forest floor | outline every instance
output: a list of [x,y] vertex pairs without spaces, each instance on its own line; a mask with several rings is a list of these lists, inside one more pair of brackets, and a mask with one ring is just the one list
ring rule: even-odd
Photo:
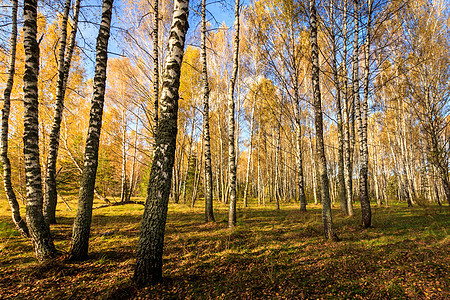
[[[163,273],[164,281],[160,284],[138,290],[131,281],[135,259],[143,206],[135,204],[95,209],[90,244],[90,260],[78,263],[65,263],[62,258],[45,264],[38,264],[34,258],[31,242],[19,236],[13,227],[7,202],[2,198],[0,205],[0,299],[259,299],[450,299],[450,207],[441,208],[433,206],[408,208],[402,202],[389,207],[373,207],[373,228],[363,229],[360,225],[359,203],[355,204],[355,217],[342,217],[336,204],[333,210],[336,232],[343,241],[337,242],[324,241],[322,231],[320,206],[308,205],[308,213],[299,213],[298,204],[284,204],[279,212],[271,205],[259,207],[251,203],[248,209],[238,209],[238,223],[235,230],[227,229],[227,206],[215,202],[216,223],[205,224],[201,202],[194,209],[182,204],[170,204],[166,230]],[[57,248],[63,252],[68,250],[76,204],[74,199],[69,199],[70,211],[63,203],[59,203],[58,224],[51,227]]]

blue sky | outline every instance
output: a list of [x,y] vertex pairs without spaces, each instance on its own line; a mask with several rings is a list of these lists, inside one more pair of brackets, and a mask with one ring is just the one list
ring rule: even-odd
[[[212,25],[214,29],[224,22],[228,26],[233,26],[234,18],[234,1],[232,0],[221,1],[215,0],[207,0],[207,11],[208,9],[207,19]],[[78,39],[81,47],[85,48],[85,54],[91,58],[86,60],[86,68],[88,72],[88,76],[93,76],[95,53],[95,42],[98,31],[98,28],[92,24],[80,24],[80,29],[83,33],[79,35]],[[85,11],[85,15],[93,21],[98,23],[100,18],[101,0],[91,0],[87,2],[92,6]],[[111,34],[111,38],[109,44],[110,57],[116,57],[117,55],[122,53],[121,42],[122,42],[120,38],[116,38],[118,30],[113,28]],[[190,24],[190,33],[199,25],[200,18],[195,11],[199,11],[198,6],[200,2],[199,0],[191,1]],[[113,16],[113,25],[118,25],[118,16],[123,6],[122,0],[115,0],[115,10]],[[84,44],[85,39],[91,46]],[[241,1],[248,4],[248,0]]]

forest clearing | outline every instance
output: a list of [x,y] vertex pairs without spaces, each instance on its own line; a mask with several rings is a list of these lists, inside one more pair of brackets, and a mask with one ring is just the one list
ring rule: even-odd
[[[196,299],[432,299],[448,299],[450,295],[450,236],[450,216],[448,208],[428,207],[406,208],[404,204],[396,203],[389,207],[373,207],[374,223],[372,228],[363,229],[354,222],[354,218],[342,217],[336,210],[336,229],[342,241],[336,243],[323,240],[320,207],[312,205],[307,213],[300,213],[298,203],[285,204],[278,212],[273,203],[262,208],[251,202],[247,209],[238,208],[239,223],[235,230],[227,229],[227,208],[223,205],[216,206],[216,223],[204,223],[203,210],[199,204],[195,209],[184,205],[169,205],[165,245],[163,282],[140,290],[131,283],[143,206],[135,204],[94,209],[90,248],[91,256],[87,261],[76,263],[65,263],[59,260],[40,265],[34,258],[32,244],[14,231],[6,205],[2,202],[0,209],[1,242],[0,257],[0,298],[5,299]],[[57,249],[66,254],[69,247],[74,212],[61,205],[57,224],[51,227]],[[74,206],[74,201],[68,201],[69,205]],[[361,211],[355,210],[357,218]],[[103,205],[99,201],[95,206]]]

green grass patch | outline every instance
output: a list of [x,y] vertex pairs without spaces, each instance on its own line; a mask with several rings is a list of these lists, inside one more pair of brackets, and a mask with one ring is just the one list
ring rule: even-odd
[[[394,203],[388,208],[373,207],[373,228],[363,229],[360,225],[360,211],[355,204],[355,218],[343,217],[336,206],[333,210],[335,228],[342,241],[336,243],[323,240],[320,206],[308,205],[308,213],[300,213],[298,204],[284,204],[279,212],[273,205],[258,207],[253,201],[247,209],[238,208],[238,227],[234,230],[227,229],[227,205],[215,202],[216,223],[204,224],[203,207],[198,204],[196,208],[170,204],[166,230],[164,258],[164,283],[141,289],[135,288],[131,281],[134,266],[143,206],[137,204],[101,208],[94,211],[90,243],[90,259],[80,263],[65,263],[60,259],[40,265],[34,259],[31,242],[21,237],[14,229],[7,203],[4,199],[0,205],[0,299],[34,299],[38,298],[59,299],[124,299],[128,298],[165,299],[308,299],[445,299],[450,297],[449,248],[450,209],[429,206],[409,209],[403,204]],[[58,224],[50,227],[59,250],[68,252],[77,198],[68,198],[69,204],[74,210],[70,211],[62,202],[58,207],[57,218]],[[96,201],[94,207],[104,204]]]

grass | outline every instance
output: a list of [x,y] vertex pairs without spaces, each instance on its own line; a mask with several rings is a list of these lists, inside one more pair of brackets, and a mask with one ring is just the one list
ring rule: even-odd
[[[450,208],[416,207],[409,209],[403,204],[395,204],[389,208],[373,207],[373,228],[365,229],[359,226],[359,210],[355,204],[356,215],[352,218],[341,216],[335,205],[334,222],[337,233],[343,241],[337,243],[325,241],[322,234],[320,206],[309,205],[307,214],[300,214],[297,204],[284,204],[279,212],[273,206],[259,207],[251,203],[250,208],[238,210],[238,227],[234,230],[227,229],[227,206],[215,202],[216,223],[204,224],[202,207],[191,208],[181,204],[170,204],[166,232],[164,259],[164,283],[138,290],[131,284],[143,205],[127,205],[102,208],[94,211],[90,245],[90,259],[80,263],[65,263],[60,259],[40,265],[34,260],[31,242],[19,236],[13,227],[7,202],[3,199],[0,205],[0,299],[124,299],[128,298],[163,299],[258,299],[446,299],[450,297],[449,250]],[[75,213],[60,202],[58,214],[58,224],[51,228],[58,250],[67,251],[70,243],[71,227]],[[69,199],[69,204],[75,208],[75,199]],[[103,234],[113,231],[111,235]]]

